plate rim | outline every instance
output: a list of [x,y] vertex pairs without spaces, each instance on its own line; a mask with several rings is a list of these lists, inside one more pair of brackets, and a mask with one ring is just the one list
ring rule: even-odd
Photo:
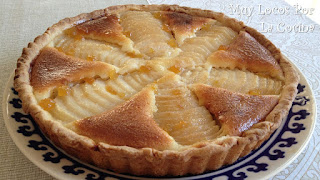
[[2,106],[3,117],[6,129],[12,140],[22,154],[37,167],[54,178],[61,179],[61,177],[56,175],[50,168],[46,166],[42,166],[42,161],[40,161],[37,159],[32,158],[28,152],[28,149],[26,148],[21,144],[17,143],[18,139],[14,134],[15,133],[14,130],[11,129],[8,124],[9,120],[8,118],[9,112],[8,114],[9,109],[8,104],[9,106],[8,99],[9,101],[10,91],[12,86],[11,82],[15,74],[15,72],[12,72],[7,82],[3,93]]
[[299,83],[302,81],[304,81],[309,88],[310,98],[312,104],[310,105],[311,107],[312,117],[309,117],[312,119],[310,127],[311,127],[310,132],[307,136],[305,140],[299,148],[297,152],[292,156],[287,161],[284,165],[279,167],[265,178],[263,179],[268,179],[274,176],[284,169],[286,168],[299,156],[309,143],[313,134],[315,130],[316,125],[317,113],[317,102],[316,104],[314,93],[309,82],[302,72],[296,65],[294,62],[290,61],[288,57],[282,53],[281,53],[284,58],[293,65],[293,66],[298,73],[300,77]]

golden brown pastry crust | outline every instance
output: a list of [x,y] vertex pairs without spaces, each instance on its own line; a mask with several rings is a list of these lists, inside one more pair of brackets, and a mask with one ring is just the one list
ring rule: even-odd
[[[48,29],[43,35],[39,36],[25,48],[23,50],[22,56],[18,59],[14,85],[22,101],[23,107],[26,113],[30,113],[43,131],[54,143],[69,153],[87,162],[95,164],[100,167],[110,169],[117,172],[134,174],[139,175],[151,175],[155,176],[172,175],[197,174],[210,170],[215,170],[226,164],[232,163],[240,157],[244,156],[260,146],[262,142],[266,140],[274,130],[278,128],[283,118],[285,118],[291,106],[291,104],[296,94],[296,87],[299,81],[299,77],[293,67],[283,56],[279,50],[267,39],[261,34],[254,29],[246,26],[243,23],[228,17],[223,14],[210,11],[174,5],[124,5],[120,6],[115,6],[85,14],[81,14],[72,18],[67,18],[62,20]],[[150,148],[143,148],[139,149],[123,146],[115,146],[102,143],[96,143],[92,140],[84,136],[80,136],[74,132],[65,128],[61,123],[52,121],[48,117],[48,113],[44,111],[37,105],[37,101],[33,95],[33,89],[30,84],[29,70],[31,62],[38,54],[42,48],[63,30],[69,28],[75,24],[100,17],[109,14],[122,12],[127,10],[148,11],[169,11],[185,13],[196,16],[211,18],[215,19],[236,31],[245,31],[255,38],[259,43],[270,51],[273,56],[279,63],[284,73],[285,78],[283,90],[280,97],[279,102],[265,120],[254,125],[240,136],[226,136],[209,142],[201,143],[192,146],[187,149],[179,151],[173,150],[167,150],[161,151]]]
[[195,84],[194,87],[194,91],[199,99],[200,104],[205,106],[214,116],[219,122],[222,128],[227,135],[240,136],[242,132],[250,128],[252,125],[264,120],[267,115],[271,112],[274,107],[278,102],[278,97],[274,95],[250,95],[233,92],[226,90],[227,89],[218,88],[203,84]]
[[155,103],[153,89],[149,87],[144,89],[129,100],[111,110],[109,110],[100,114],[83,119],[75,121],[76,132],[87,137],[91,138],[97,142],[103,142],[117,146],[128,146],[136,148],[150,147],[161,150],[168,149],[173,141],[173,139],[163,130],[157,125],[153,118],[153,113],[155,110]]
[[104,17],[85,22],[76,26],[75,27],[73,32],[69,32],[71,36],[77,36],[99,40],[108,42],[121,45],[122,46],[126,44],[132,44],[131,40],[126,37],[123,33],[123,29],[119,22],[119,18],[117,16],[113,15],[106,15]]
[[213,53],[208,57],[208,61],[215,67],[224,68],[229,68],[233,69],[235,68],[247,70],[267,76],[271,76],[279,79],[283,79],[283,73],[278,63],[274,58],[270,52],[249,34],[244,31],[240,31],[238,37],[229,45]]
[[194,36],[195,33],[197,29],[200,29],[203,25],[207,23],[211,20],[212,22],[212,19],[200,17],[196,17],[185,13],[170,12],[166,11],[162,11],[161,13],[160,11],[160,19],[162,19],[168,27],[165,27],[171,30],[172,31],[175,37],[175,38],[178,42],[180,45],[182,43],[184,39]]
[[32,63],[32,70],[30,76],[30,84],[34,89],[36,91],[44,91],[51,87],[58,87],[64,85],[69,82],[80,80],[86,77],[93,77],[94,73],[102,75],[104,74],[107,75],[108,70],[111,71],[112,67],[104,63],[98,62],[90,62],[70,56],[64,54],[60,52],[54,48],[44,47]]

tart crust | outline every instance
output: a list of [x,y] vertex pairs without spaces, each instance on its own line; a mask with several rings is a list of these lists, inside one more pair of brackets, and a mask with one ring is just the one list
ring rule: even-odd
[[[157,149],[170,149],[171,144],[174,144],[171,137],[157,126],[152,114],[155,110],[154,90],[151,87],[147,87],[129,100],[113,109],[94,116],[72,122],[75,126],[76,130],[80,135],[84,135],[93,139],[93,140],[97,139],[97,142],[103,142],[119,146],[124,145],[136,148],[151,147]],[[130,132],[126,130],[130,128]]]
[[[299,81],[298,75],[291,64],[284,58],[280,51],[272,43],[256,30],[245,25],[235,19],[230,18],[221,13],[211,11],[173,5],[123,5],[119,6],[112,6],[105,9],[99,10],[89,13],[79,15],[75,17],[63,19],[48,29],[44,34],[39,36],[24,49],[21,56],[18,60],[15,74],[14,87],[19,93],[19,97],[21,98],[24,111],[31,114],[42,130],[55,144],[63,149],[68,153],[86,162],[94,164],[99,167],[112,170],[121,173],[128,173],[138,175],[150,175],[154,176],[196,174],[202,173],[206,171],[217,169],[224,165],[234,163],[240,156],[241,158],[260,146],[279,126],[283,118],[285,118],[291,106],[297,91],[296,88]],[[224,136],[220,138],[209,141],[199,143],[182,150],[158,150],[151,148],[136,148],[125,146],[118,146],[105,143],[97,143],[88,137],[82,136],[67,128],[58,122],[50,120],[50,114],[42,109],[38,104],[33,94],[33,89],[30,83],[30,76],[29,74],[32,61],[36,58],[41,50],[52,40],[64,30],[77,24],[111,14],[122,12],[127,10],[144,11],[168,11],[185,13],[190,15],[215,19],[224,25],[230,27],[236,32],[245,31],[253,37],[263,46],[270,51],[272,55],[279,63],[284,73],[284,84],[282,92],[279,98],[279,102],[267,116],[264,121],[255,124],[249,129],[245,131],[239,136]]]
[[263,47],[263,46],[247,33],[245,31],[241,31],[238,36],[233,43],[226,47],[221,47],[227,50],[220,50],[213,53],[208,57],[208,61],[214,65],[214,67],[231,67],[233,70],[236,66],[239,69],[247,69],[253,72],[259,73],[263,75],[269,75],[275,77],[279,79],[283,79],[283,75],[280,67],[272,56],[270,52]]
[[194,93],[198,96],[200,104],[204,105],[215,117],[219,121],[221,128],[225,130],[227,135],[234,135],[239,136],[242,132],[246,130],[254,124],[265,119],[265,118],[271,111],[278,102],[278,97],[275,95],[249,95],[232,92],[225,89],[212,87],[208,85],[200,84],[195,84],[194,87]]
[[[92,77],[93,71],[101,77],[106,76],[105,70],[109,70],[109,71],[113,69],[113,67],[104,63],[98,62],[87,62],[76,58],[72,58],[60,52],[53,48],[46,47],[42,49],[39,55],[33,63],[31,75],[30,83],[33,87],[35,91],[40,92],[47,90],[52,87],[60,86],[65,84],[65,82],[70,82],[82,79],[86,77]],[[56,73],[50,73],[54,71]]]

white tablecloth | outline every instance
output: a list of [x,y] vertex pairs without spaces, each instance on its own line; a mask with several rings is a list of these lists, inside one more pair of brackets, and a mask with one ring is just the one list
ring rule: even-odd
[[[288,58],[296,64],[304,74],[308,80],[313,90],[316,100],[320,103],[320,47],[320,30],[319,25],[309,19],[304,15],[293,14],[296,9],[283,1],[274,0],[268,1],[234,1],[226,0],[222,1],[216,0],[200,0],[196,1],[184,0],[149,0],[149,3],[156,4],[176,4],[223,12],[231,16],[243,21],[248,25],[257,29],[262,32],[278,46]],[[20,56],[22,48],[24,47],[38,35],[43,33],[48,27],[65,17],[74,16],[83,12],[89,12],[96,9],[101,9],[111,5],[131,3],[147,4],[147,1],[138,1],[114,0],[110,1],[84,0],[79,1],[59,0],[44,0],[40,1],[28,0],[1,0],[0,11],[0,64],[0,85],[1,89],[0,92],[4,92],[4,87],[15,67],[17,58]],[[31,163],[18,149],[12,141],[5,128],[1,110],[0,131],[0,179],[54,179]],[[315,131],[308,146],[298,158],[287,168],[272,178],[274,179],[319,179],[320,175],[320,127],[318,117]],[[304,32],[290,32],[290,26],[304,26]],[[276,10],[269,14],[265,11],[268,8],[283,9],[284,14]],[[241,11],[235,11],[236,6],[243,10]],[[314,11],[320,11],[320,7],[314,9]],[[0,94],[1,100],[4,94]],[[274,28],[268,30],[271,26]],[[285,13],[289,10],[289,14]]]

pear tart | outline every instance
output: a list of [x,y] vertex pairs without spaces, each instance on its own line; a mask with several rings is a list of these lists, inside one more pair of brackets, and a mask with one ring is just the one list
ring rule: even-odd
[[58,146],[70,154],[101,168],[123,173],[158,176],[196,174],[218,169],[224,165],[231,164],[260,146],[278,127],[287,114],[294,98],[299,77],[292,66],[272,43],[255,30],[234,19],[227,17],[221,13],[172,5],[124,5],[115,6],[70,18],[66,18],[49,28],[43,35],[39,36],[23,50],[22,56],[18,60],[14,85],[20,96],[25,112],[30,113],[45,134]]

